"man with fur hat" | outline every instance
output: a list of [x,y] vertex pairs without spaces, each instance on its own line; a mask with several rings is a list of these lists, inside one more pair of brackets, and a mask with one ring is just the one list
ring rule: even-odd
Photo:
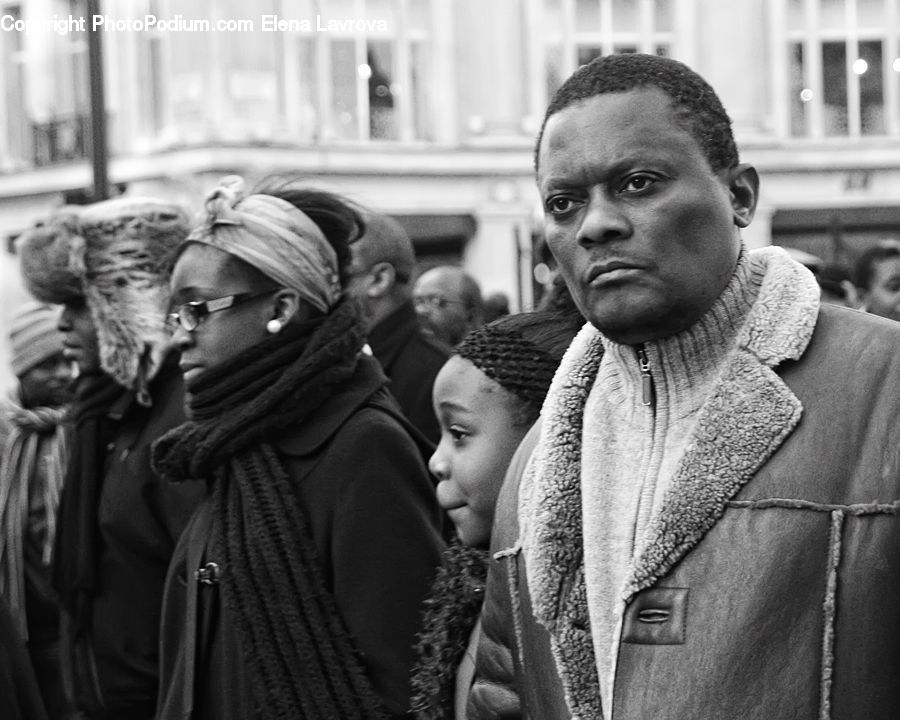
[[155,715],[158,674],[158,631],[162,591],[169,559],[180,534],[203,492],[191,484],[171,485],[158,478],[150,468],[150,443],[184,420],[181,377],[165,325],[168,302],[167,262],[170,253],[188,233],[188,222],[183,212],[169,203],[151,199],[121,198],[93,204],[77,212],[65,212],[22,237],[18,244],[26,287],[39,299],[64,305],[58,327],[64,334],[64,355],[78,366],[71,449],[60,510],[55,575],[62,602],[61,657],[64,685],[78,711],[91,720],[108,718],[149,719]]
[[56,532],[56,518],[65,464],[65,445],[62,421],[70,395],[71,367],[63,356],[63,337],[57,328],[59,310],[43,303],[29,302],[14,311],[10,333],[11,363],[18,385],[9,398],[0,401],[0,567],[0,596],[8,604],[12,623],[20,641],[25,641],[47,710],[51,718],[63,717],[64,710],[62,688],[59,679],[58,634],[59,606],[51,575],[51,561]]
[[368,344],[391,382],[390,389],[409,421],[433,443],[438,442],[440,430],[431,402],[432,385],[437,374],[449,355],[449,347],[423,331],[412,301],[412,280],[415,269],[414,247],[404,228],[392,217],[364,209],[365,233],[351,244],[352,258],[351,275],[346,292],[362,301],[368,328]]

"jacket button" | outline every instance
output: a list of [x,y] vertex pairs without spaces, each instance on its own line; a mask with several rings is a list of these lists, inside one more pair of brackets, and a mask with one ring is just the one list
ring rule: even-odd
[[213,585],[217,584],[219,582],[221,573],[219,565],[214,562],[208,562],[195,572],[194,575],[197,581],[202,584]]

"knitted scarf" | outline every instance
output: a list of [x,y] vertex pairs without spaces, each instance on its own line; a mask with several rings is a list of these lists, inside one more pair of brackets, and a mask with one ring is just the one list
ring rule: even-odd
[[454,698],[457,670],[466,651],[470,636],[478,620],[484,599],[484,591],[488,567],[488,551],[461,544],[457,542],[444,551],[440,568],[424,605],[423,626],[417,645],[417,663],[412,676],[413,699],[412,708],[417,720],[451,720],[455,717]]
[[95,591],[96,565],[99,554],[99,530],[97,517],[106,456],[106,445],[112,438],[113,428],[108,416],[113,406],[129,392],[108,376],[101,373],[79,377],[71,413],[73,426],[70,455],[67,462],[64,485],[59,506],[58,531],[55,544],[54,585],[60,593],[62,605],[71,617],[74,637],[80,637],[88,630],[90,615],[90,603]]
[[326,583],[306,517],[291,479],[272,443],[281,431],[313,416],[354,373],[364,340],[365,328],[357,304],[345,300],[324,318],[286,328],[246,352],[204,373],[188,386],[191,420],[163,436],[153,448],[154,468],[170,480],[205,479],[211,482],[212,524],[209,542],[224,569],[219,586],[224,605],[234,615],[258,718],[345,720],[385,717]]
[[40,496],[40,519],[31,518],[32,529],[41,535],[42,561],[45,566],[50,564],[56,532],[56,513],[63,484],[66,444],[60,423],[65,411],[61,408],[42,407],[27,409],[13,398],[9,398],[0,409],[10,428],[0,459],[0,593],[8,602],[14,623],[22,638],[28,640],[25,600],[25,545],[29,530],[29,498],[38,492]]

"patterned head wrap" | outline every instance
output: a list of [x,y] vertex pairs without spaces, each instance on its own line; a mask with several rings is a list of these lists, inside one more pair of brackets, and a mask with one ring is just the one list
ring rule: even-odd
[[265,194],[244,195],[244,180],[233,175],[222,179],[217,187],[208,194],[205,203],[206,216],[202,224],[194,229],[185,241],[209,245],[236,257],[255,268],[281,285],[296,290],[304,300],[321,312],[328,312],[335,306],[341,294],[337,255],[319,227],[304,213],[286,200]]

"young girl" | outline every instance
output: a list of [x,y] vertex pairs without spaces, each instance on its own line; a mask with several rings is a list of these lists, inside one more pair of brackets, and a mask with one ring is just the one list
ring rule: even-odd
[[177,546],[167,581],[162,623],[160,720],[189,717],[222,720],[260,718],[360,719],[403,716],[409,705],[409,677],[419,608],[440,555],[439,514],[421,450],[412,438],[376,360],[363,354],[365,327],[358,305],[343,296],[351,237],[362,230],[359,216],[336,195],[302,189],[283,181],[266,183],[245,198],[239,178],[229,178],[206,199],[207,220],[188,237],[175,262],[171,281],[175,345],[180,349],[190,421],[163,438],[155,448],[156,467],[175,481],[204,480],[212,488]]
[[541,405],[563,353],[584,321],[575,313],[527,313],[504,317],[467,335],[437,375],[433,390],[433,402],[441,427],[441,440],[428,465],[438,480],[437,499],[454,524],[459,542],[446,549],[441,570],[426,604],[425,627],[418,646],[419,659],[413,678],[414,692],[413,709],[421,720],[451,720],[465,717],[465,700],[473,678],[478,615],[481,607],[494,508],[506,470],[521,439],[540,414]]

